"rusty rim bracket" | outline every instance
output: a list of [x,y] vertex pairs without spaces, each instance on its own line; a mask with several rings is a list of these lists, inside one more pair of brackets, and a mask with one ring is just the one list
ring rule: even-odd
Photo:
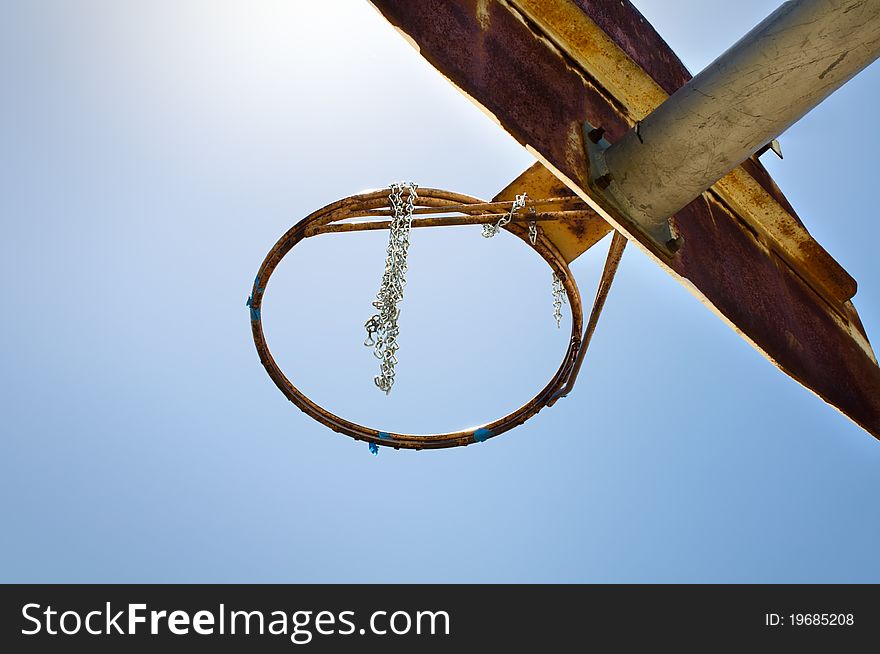
[[595,330],[627,243],[627,239],[619,231],[614,231],[594,301],[581,342],[576,360],[565,385],[555,392],[547,406],[553,406],[557,400],[566,397],[573,389]]
[[[273,271],[294,246],[303,240],[324,233],[335,233],[325,229],[334,225],[350,225],[355,223],[342,221],[376,214],[374,210],[387,206],[387,189],[349,197],[330,204],[304,218],[280,238],[267,255],[258,272],[248,302],[253,338],[260,360],[272,380],[290,401],[312,418],[333,430],[358,440],[399,449],[434,449],[468,445],[495,437],[523,423],[550,404],[557,391],[564,387],[571,374],[580,348],[583,323],[583,311],[578,289],[567,263],[555,247],[540,231],[534,246],[529,243],[528,229],[525,223],[513,221],[503,228],[516,236],[539,254],[562,281],[572,314],[572,325],[569,345],[560,366],[549,382],[528,402],[502,417],[474,428],[453,432],[423,435],[389,432],[367,427],[340,417],[325,409],[306,396],[283,373],[272,356],[263,333],[261,307],[266,288]],[[449,210],[469,215],[485,215],[485,202],[475,198],[437,189],[419,188],[417,207],[459,206]]]
[[657,254],[667,259],[671,259],[682,245],[682,238],[674,233],[669,219],[658,225],[646,223],[637,212],[628,209],[628,200],[616,191],[617,184],[607,167],[604,153],[611,145],[604,137],[604,129],[592,125],[588,122],[583,122],[584,145],[590,167],[589,184],[594,193],[594,199],[618,222],[624,225],[634,227],[650,240]]

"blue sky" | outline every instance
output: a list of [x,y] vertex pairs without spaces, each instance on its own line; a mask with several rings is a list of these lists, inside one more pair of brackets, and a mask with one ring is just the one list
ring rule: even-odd
[[[436,452],[368,452],[365,446],[314,424],[281,396],[257,361],[244,302],[264,253],[291,224],[332,200],[401,179],[489,198],[533,161],[529,155],[431,69],[365,2],[138,2],[0,3],[0,78],[3,82],[0,271],[6,287],[2,336],[1,581],[360,582],[878,582],[880,444],[778,371],[637,250],[627,251],[575,393],[520,428],[483,445]],[[524,401],[553,373],[566,345],[553,321],[548,269],[510,236],[482,240],[477,228],[419,231],[413,235],[396,386],[388,399],[371,386],[376,361],[360,343],[383,266],[384,234],[314,238],[281,265],[268,290],[263,314],[270,346],[289,377],[340,414],[393,430],[453,429],[496,417]],[[781,137],[786,160],[764,159],[813,234],[860,282],[856,303],[874,343],[880,339],[880,272],[873,191],[880,131],[869,118],[879,98],[880,69],[875,64]],[[693,71],[699,70],[772,10],[776,3],[639,0],[636,4]],[[585,297],[591,296],[605,253],[596,251],[572,266]]]

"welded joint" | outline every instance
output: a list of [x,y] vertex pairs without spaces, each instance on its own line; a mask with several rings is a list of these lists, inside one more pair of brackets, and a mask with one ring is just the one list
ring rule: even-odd
[[635,209],[625,195],[619,191],[619,187],[606,162],[605,153],[612,145],[604,138],[604,129],[584,121],[583,126],[584,143],[589,165],[589,182],[595,198],[605,211],[628,228],[635,228],[650,240],[659,254],[671,259],[681,246],[683,241],[680,235],[675,233],[669,219],[659,223],[650,223],[644,219],[643,214]]

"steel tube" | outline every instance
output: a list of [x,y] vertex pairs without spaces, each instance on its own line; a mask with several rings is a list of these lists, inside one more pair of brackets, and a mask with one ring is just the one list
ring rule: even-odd
[[[447,216],[424,218],[413,218],[411,228],[463,226],[489,224],[496,222],[508,214],[477,214],[479,215]],[[372,231],[389,229],[393,223],[389,220],[375,221],[332,223],[323,225],[317,225],[306,233],[311,236],[328,233],[340,233],[362,231]],[[517,215],[512,216],[510,220],[513,223],[541,222],[559,220],[572,215],[577,216],[584,216],[584,211],[567,211]]]
[[880,55],[880,0],[792,0],[785,3],[604,152],[614,196],[625,200],[633,217],[647,225],[661,224],[764,145],[779,135]]

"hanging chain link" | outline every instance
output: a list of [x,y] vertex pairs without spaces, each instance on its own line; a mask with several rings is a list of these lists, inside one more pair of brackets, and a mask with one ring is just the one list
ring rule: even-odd
[[500,218],[496,224],[482,224],[482,236],[486,238],[492,238],[506,225],[511,221],[513,215],[525,206],[527,199],[527,194],[517,195],[516,196],[509,212]]
[[[380,373],[374,379],[374,384],[388,395],[395,381],[395,367],[398,361],[397,357],[399,328],[398,321],[400,310],[397,305],[402,301],[406,282],[407,260],[415,201],[418,197],[416,184],[412,182],[391,183],[388,199],[392,214],[385,266],[379,290],[372,306],[379,311],[370,317],[365,324],[367,335],[363,345],[373,348],[374,354],[380,361]],[[493,224],[483,224],[482,237],[492,238],[511,221],[514,214],[526,206],[527,194],[516,195],[509,212]],[[561,307],[566,301],[564,286],[557,275],[553,273],[552,293],[555,320],[560,328],[562,316]],[[535,246],[537,239],[537,226],[535,221],[528,221],[529,241]]]
[[[366,321],[365,327],[367,335],[363,345],[374,348],[374,354],[380,361],[380,374],[374,378],[374,384],[388,395],[395,380],[396,353],[399,348],[397,338],[399,333],[398,320],[400,310],[397,306],[403,299],[407,268],[407,257],[410,241],[410,236],[417,186],[412,181],[390,184],[389,204],[392,214],[384,273],[376,299],[372,304],[379,311]],[[403,191],[407,191],[407,197],[403,196]]]
[[552,288],[554,316],[557,323],[557,328],[561,327],[562,313],[561,309],[563,304],[567,302],[565,291],[562,281],[555,272],[552,275]]
[[[482,224],[482,237],[489,238],[495,236],[501,229],[511,221],[514,214],[525,206],[528,199],[526,194],[516,195],[510,211],[495,224]],[[562,313],[561,308],[563,304],[567,302],[564,287],[557,275],[553,273],[552,291],[553,299],[553,316],[557,324],[557,328],[561,327]],[[528,222],[528,237],[531,244],[536,245],[538,233],[537,222],[533,220]],[[530,213],[536,213],[533,206]]]
[[[528,226],[529,240],[532,246],[536,245],[538,233],[537,224],[535,220],[528,221]],[[536,208],[532,205],[529,209],[529,213],[534,216],[536,213]]]

